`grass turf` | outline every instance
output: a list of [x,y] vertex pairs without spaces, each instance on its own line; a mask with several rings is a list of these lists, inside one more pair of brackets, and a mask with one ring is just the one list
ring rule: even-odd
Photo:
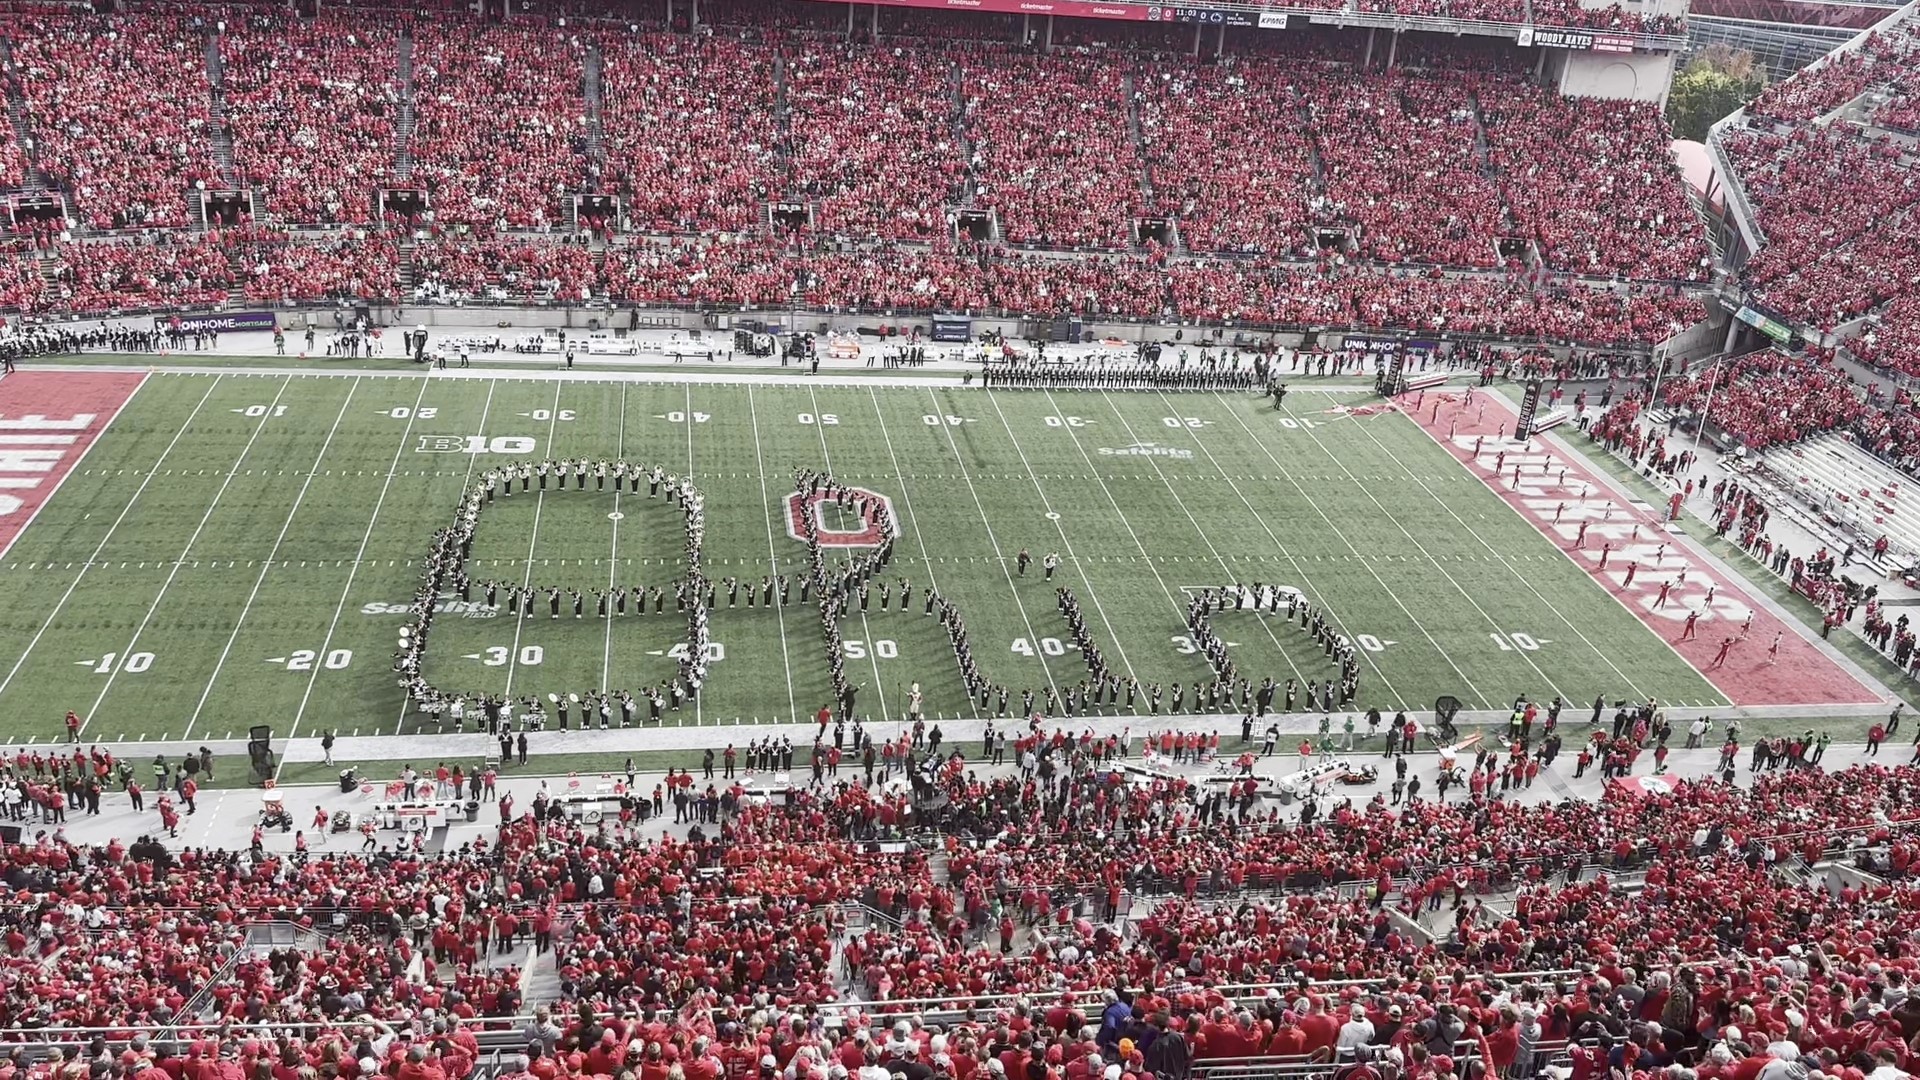
[[[20,662],[0,692],[0,741],[53,740],[69,707],[87,717],[86,740],[176,742],[242,736],[256,722],[288,735],[417,731],[389,668],[397,628],[431,530],[447,520],[469,479],[496,458],[439,435],[532,440],[536,457],[620,457],[692,474],[707,496],[709,577],[799,574],[802,552],[781,518],[793,467],[821,468],[892,498],[901,533],[888,579],[935,585],[959,604],[985,674],[1013,689],[1077,683],[1086,673],[1054,604],[1054,585],[1073,588],[1110,663],[1143,681],[1190,684],[1211,674],[1184,637],[1185,590],[1237,581],[1298,586],[1363,645],[1360,705],[1427,710],[1442,693],[1496,709],[1522,693],[1588,703],[1598,693],[1708,706],[1723,700],[1703,679],[1402,416],[1349,417],[1322,411],[1339,399],[1299,390],[1281,414],[1244,395],[987,392],[972,389],[575,382],[560,378],[305,377],[239,372],[223,375],[158,374],[147,383],[0,564],[0,653]],[[543,694],[657,683],[684,628],[673,615],[555,620],[441,615],[425,667],[435,685]],[[474,549],[475,575],[570,587],[667,583],[678,571],[678,521],[657,500],[570,490],[489,510]],[[668,723],[733,726],[806,717],[826,702],[826,657],[815,608],[725,610],[724,590],[712,635],[722,649],[703,697]],[[915,609],[851,612],[843,631],[862,713],[895,715],[918,680],[930,715],[973,715],[942,630]],[[1300,629],[1271,616],[1226,612],[1215,624],[1251,677],[1324,678],[1334,670]],[[1049,550],[1063,556],[1056,583],[1043,582],[1037,562]],[[1025,546],[1037,561],[1023,578],[1011,560]]]

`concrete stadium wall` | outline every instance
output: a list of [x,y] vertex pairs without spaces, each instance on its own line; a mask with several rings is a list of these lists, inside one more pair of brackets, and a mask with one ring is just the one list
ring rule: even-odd
[[1585,51],[1570,51],[1560,66],[1558,88],[1566,96],[1651,102],[1664,107],[1674,69],[1674,54],[1656,53],[1609,53]]
[[[894,327],[903,335],[916,326],[924,336],[931,331],[931,318],[924,315],[850,315],[816,311],[782,309],[728,314],[645,308],[489,307],[410,307],[374,306],[371,317],[378,326],[425,327],[451,330],[496,329],[504,336],[549,328],[614,330],[643,329],[726,331],[749,324],[765,324],[774,332],[854,332],[863,328]],[[1246,346],[1271,342],[1283,346],[1298,346],[1304,336],[1298,333],[1207,328],[1174,324],[1087,321],[1083,325],[1097,336],[1133,341],[1164,342],[1203,343],[1234,343],[1237,334]],[[1010,338],[1026,337],[1029,330],[1053,321],[983,318],[971,320],[975,335],[993,329]],[[283,323],[296,326],[310,322],[324,331],[333,328],[335,308],[279,309]]]
[[[507,340],[543,329],[687,331],[719,334],[750,327],[779,334],[870,331],[882,327],[894,328],[894,337],[906,337],[917,327],[925,338],[931,334],[932,319],[925,315],[854,315],[817,311],[780,309],[737,313],[708,313],[656,308],[522,307],[374,305],[366,309],[374,326],[407,329],[422,326],[447,333],[488,330]],[[1303,332],[1243,329],[1206,325],[1085,320],[1082,328],[1097,338],[1194,346],[1251,348],[1269,344],[1285,348],[1301,348],[1308,336]],[[350,325],[357,309],[338,306],[270,307],[290,336],[311,325],[324,335],[338,325]],[[972,335],[994,330],[1011,340],[1046,337],[1054,319],[973,318]],[[1330,330],[1319,333],[1312,344],[1320,348],[1342,348],[1348,338],[1396,337],[1432,340],[1443,335],[1413,331],[1377,332]],[[144,328],[155,325],[155,315],[131,315],[101,318],[91,317],[56,321],[75,328],[121,324]],[[1564,345],[1526,346],[1565,359],[1574,350]],[[263,352],[271,350],[266,331],[257,331]],[[1439,351],[1443,356],[1454,346],[1443,340]]]

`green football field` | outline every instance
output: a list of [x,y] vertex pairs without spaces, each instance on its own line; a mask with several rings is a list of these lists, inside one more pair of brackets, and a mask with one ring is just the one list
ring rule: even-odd
[[[1184,634],[1188,591],[1238,582],[1296,586],[1361,647],[1361,706],[1426,710],[1442,694],[1477,708],[1504,708],[1517,693],[1587,702],[1597,693],[1716,705],[1720,693],[1402,415],[1346,416],[1328,410],[1353,396],[1296,390],[1283,413],[1245,395],[988,391],[969,388],[666,382],[592,377],[437,379],[417,374],[301,375],[238,373],[153,375],[0,561],[0,738],[56,740],[67,709],[84,716],[86,741],[241,739],[251,724],[269,724],[275,736],[418,731],[391,669],[396,637],[429,539],[483,468],[528,457],[620,459],[691,475],[707,497],[706,576],[716,580],[802,573],[803,546],[788,535],[786,500],[795,467],[818,469],[891,498],[900,532],[887,580],[913,582],[913,610],[852,610],[844,627],[846,669],[867,715],[898,715],[917,681],[931,716],[974,716],[944,632],[918,601],[929,584],[959,604],[985,676],[1019,691],[1077,684],[1087,674],[1054,603],[1057,584],[1073,588],[1110,663],[1144,682],[1194,684],[1212,674]],[[549,619],[452,606],[435,619],[424,674],[436,686],[525,697],[637,687],[666,678],[687,628],[669,600],[665,615]],[[472,556],[472,577],[580,589],[669,584],[680,575],[681,519],[659,499],[593,490],[504,499],[484,514]],[[827,702],[827,659],[816,605],[727,609],[723,585],[705,691],[667,723],[741,726],[809,716]],[[1249,676],[1324,680],[1336,669],[1298,626],[1271,615],[1229,611],[1214,621]],[[1056,582],[1044,582],[1038,562],[1049,551],[1061,555]],[[1013,557],[1024,546],[1036,565],[1021,577]]]

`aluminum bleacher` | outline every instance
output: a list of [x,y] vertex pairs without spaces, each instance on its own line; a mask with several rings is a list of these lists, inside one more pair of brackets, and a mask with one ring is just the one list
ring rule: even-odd
[[[1920,560],[1920,489],[1907,488],[1908,477],[1867,452],[1841,433],[1830,433],[1792,445],[1770,449],[1760,463],[1774,485],[1792,499],[1777,502],[1782,506],[1797,502],[1811,509],[1820,528],[1808,527],[1816,536],[1833,535],[1840,544],[1854,546],[1856,557],[1891,577]],[[1878,560],[1871,557],[1873,544],[1882,534],[1889,539],[1888,553]]]

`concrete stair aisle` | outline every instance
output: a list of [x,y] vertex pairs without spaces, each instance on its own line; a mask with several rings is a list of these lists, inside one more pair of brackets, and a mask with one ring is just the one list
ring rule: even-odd
[[396,72],[400,95],[399,112],[394,124],[395,154],[393,165],[395,182],[403,182],[410,179],[413,167],[412,142],[416,125],[415,90],[413,79],[413,64],[414,42],[410,33],[402,33],[397,39]]
[[1322,195],[1326,194],[1326,173],[1323,157],[1319,147],[1319,139],[1315,125],[1311,106],[1303,102],[1297,108],[1296,117],[1306,135],[1306,143],[1314,191]]
[[[1135,155],[1134,180],[1140,192],[1142,209],[1150,209],[1153,205],[1154,189],[1149,179],[1144,163],[1145,158],[1141,119],[1137,104],[1135,76],[1130,73],[1123,78],[1123,102],[1129,135]],[[1140,237],[1138,219],[1136,219],[1131,248],[1136,251],[1144,250],[1145,246]]]
[[530,1012],[538,1006],[556,1001],[561,997],[562,986],[557,967],[556,951],[551,949],[543,954],[537,954],[530,941],[525,949],[524,957],[521,961],[521,990],[525,1011]]
[[224,98],[224,64],[220,55],[218,34],[208,33],[204,39],[204,52],[210,91],[210,113],[212,121],[209,138],[215,161],[219,168],[222,187],[227,190],[238,190],[232,133]]
[[[951,66],[949,76],[949,108],[948,126],[958,159],[965,165],[972,159],[973,145],[967,134],[965,122],[965,109],[964,76],[961,64],[956,61]],[[964,167],[955,187],[948,192],[948,201],[954,206],[970,206],[972,202],[972,192]]]
[[411,232],[404,232],[397,238],[398,260],[398,282],[402,296],[409,296],[417,281],[417,270],[415,263],[416,242]]
[[596,179],[604,176],[605,157],[604,132],[602,115],[603,99],[603,57],[597,45],[590,45],[583,62],[583,94],[586,104],[586,149],[590,170],[596,180],[596,186],[605,186]]
[[[1474,122],[1474,156],[1480,173],[1499,187],[1501,172],[1491,163],[1490,148],[1483,108],[1476,92],[1469,90],[1468,95]],[[1499,211],[1503,233],[1508,236],[1518,235],[1520,231],[1515,218],[1504,197],[1500,201]]]

